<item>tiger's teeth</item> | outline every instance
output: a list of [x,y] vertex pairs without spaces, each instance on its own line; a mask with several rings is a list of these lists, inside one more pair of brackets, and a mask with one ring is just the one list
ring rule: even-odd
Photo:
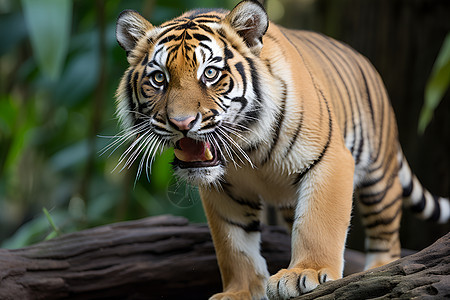
[[213,159],[213,156],[209,148],[205,148],[205,152],[204,154],[207,161],[208,161]]

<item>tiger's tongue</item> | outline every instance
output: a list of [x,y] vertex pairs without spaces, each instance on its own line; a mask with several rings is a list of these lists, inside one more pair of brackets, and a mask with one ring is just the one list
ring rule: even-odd
[[187,162],[208,161],[213,159],[213,157],[210,148],[210,144],[206,142],[197,141],[190,138],[182,138],[178,143],[180,149],[174,149],[174,153],[177,158],[182,161]]

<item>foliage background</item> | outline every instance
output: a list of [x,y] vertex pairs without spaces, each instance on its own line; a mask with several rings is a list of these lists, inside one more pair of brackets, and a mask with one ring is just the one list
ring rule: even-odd
[[[187,216],[192,222],[204,222],[205,218],[195,189],[177,184],[171,176],[169,163],[173,154],[170,150],[162,154],[154,164],[150,180],[145,176],[135,181],[136,169],[115,170],[122,149],[100,155],[103,149],[119,131],[114,113],[114,93],[120,78],[127,66],[125,54],[115,41],[115,20],[123,9],[135,9],[156,25],[185,11],[197,7],[224,7],[230,9],[239,1],[200,0],[196,1],[172,0],[107,0],[84,1],[58,0],[0,0],[0,241],[2,247],[17,248],[51,237],[58,231],[68,232],[103,224],[167,213]],[[286,26],[320,31],[346,42],[370,58],[385,80],[399,122],[400,138],[411,166],[424,184],[433,192],[448,196],[449,170],[449,94],[444,92],[444,99],[435,106],[434,115],[423,136],[418,135],[417,126],[426,83],[445,37],[450,29],[448,18],[450,11],[449,1],[403,0],[362,1],[356,0],[268,0],[267,5],[270,18]],[[425,225],[407,215],[402,235],[403,243],[408,248],[422,248],[447,231],[449,226]],[[351,233],[350,242],[354,248],[362,248],[360,226],[354,217],[356,223]],[[440,78],[450,75],[447,69]]]

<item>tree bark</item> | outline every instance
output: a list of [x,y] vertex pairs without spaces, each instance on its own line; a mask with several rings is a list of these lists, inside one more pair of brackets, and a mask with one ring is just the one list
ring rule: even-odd
[[419,252],[403,258],[381,267],[363,272],[351,275],[335,281],[324,284],[310,293],[296,298],[297,299],[344,299],[348,300],[371,299],[442,299],[450,297],[450,232],[430,246]]
[[[69,234],[25,248],[13,250],[0,249],[0,299],[189,299],[204,299],[221,290],[220,276],[209,231],[205,224],[189,224],[185,218],[170,216],[160,216],[139,220],[108,225]],[[417,295],[424,296],[429,295],[448,296],[450,284],[449,280],[448,249],[450,233],[438,242],[423,251],[376,270],[357,274],[323,285],[315,291],[300,298],[311,299],[324,296],[346,299],[360,299],[375,296],[392,296],[408,298]],[[290,256],[290,239],[285,230],[275,226],[265,226],[262,235],[262,252],[267,261],[271,274],[288,265]],[[350,272],[362,270],[363,254],[349,250],[346,254],[347,266],[351,266]]]

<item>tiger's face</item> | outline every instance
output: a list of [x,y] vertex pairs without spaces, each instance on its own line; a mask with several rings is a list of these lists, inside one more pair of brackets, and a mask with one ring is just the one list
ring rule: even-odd
[[[120,45],[126,50],[130,66],[123,77],[117,92],[118,106],[118,115],[129,136],[133,136],[135,140],[124,154],[128,155],[127,163],[132,163],[142,153],[139,170],[150,165],[157,150],[166,147],[174,147],[175,157],[173,163],[175,174],[191,183],[205,185],[213,183],[220,179],[228,163],[238,161],[252,164],[244,149],[251,146],[250,137],[253,125],[257,122],[261,109],[258,78],[251,71],[261,47],[260,38],[246,37],[235,30],[237,21],[224,11],[201,11],[189,12],[158,27],[153,26],[135,11],[125,11],[119,16],[116,34]],[[263,34],[267,27],[267,19],[254,24]]]

